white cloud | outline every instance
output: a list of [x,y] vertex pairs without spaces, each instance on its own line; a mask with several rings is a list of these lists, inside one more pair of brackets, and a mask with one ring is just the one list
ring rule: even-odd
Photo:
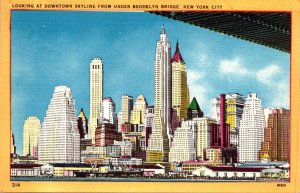
[[209,105],[207,105],[207,101],[210,101],[209,94],[212,90],[212,87],[211,87],[207,85],[208,83],[204,81],[204,76],[206,75],[202,72],[195,70],[187,70],[187,78],[190,95],[190,99],[191,101],[193,97],[196,97],[202,111],[206,114],[209,112]]
[[188,84],[192,84],[196,82],[203,77],[203,72],[201,72],[194,70],[187,70],[187,80]]
[[285,81],[281,81],[278,83],[276,83],[276,86],[273,93],[273,99],[271,103],[271,107],[272,106],[276,108],[277,108],[281,107],[289,109],[290,107],[290,86],[288,81],[287,80]]
[[190,86],[189,84],[190,98],[191,101],[194,96],[196,98],[199,105],[202,111],[207,115],[208,112],[209,114],[209,108],[208,101],[210,101],[208,90],[209,87],[207,86],[202,85],[198,84],[192,84]]
[[239,58],[235,58],[232,60],[227,60],[229,59],[221,60],[219,63],[219,73],[224,74],[229,74],[242,75],[246,75],[250,73],[250,72],[247,68],[243,66],[243,63],[241,59]]
[[273,65],[268,66],[258,71],[257,70],[256,76],[257,80],[267,85],[270,85],[275,82],[272,81],[274,81],[274,77],[280,72],[280,68],[276,65],[273,64]]

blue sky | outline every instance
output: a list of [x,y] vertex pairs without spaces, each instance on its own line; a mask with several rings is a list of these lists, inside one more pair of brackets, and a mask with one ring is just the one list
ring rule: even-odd
[[191,25],[152,14],[140,12],[81,12],[59,11],[12,11],[12,126],[16,140],[18,153],[22,153],[22,130],[25,119],[29,116],[37,116],[42,123],[55,86],[60,85],[70,86],[76,102],[77,115],[80,108],[84,108],[86,115],[89,115],[89,64],[92,57],[102,57],[104,64],[104,97],[111,97],[116,103],[119,112],[122,94],[128,94],[136,98],[140,93],[145,96],[149,104],[153,105],[154,91],[154,67],[155,47],[163,24],[171,44],[172,55],[178,38],[181,53],[186,63],[190,93],[191,98],[196,97],[205,115],[210,115],[210,99],[222,93],[241,93],[246,97],[249,92],[257,92],[262,100],[263,107],[282,107],[289,108],[289,91],[290,55],[276,50]]

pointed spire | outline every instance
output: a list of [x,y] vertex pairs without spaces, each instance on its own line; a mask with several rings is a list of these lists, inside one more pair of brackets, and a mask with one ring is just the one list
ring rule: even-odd
[[81,120],[86,120],[86,118],[85,114],[83,110],[83,109],[82,107],[78,117],[81,117],[83,119]]
[[179,47],[178,39],[177,37],[176,47],[176,51],[174,52],[178,52],[177,51],[179,52]]
[[178,39],[177,38],[176,48],[175,52],[171,60],[171,63],[175,62],[173,61],[178,62],[183,62],[184,64],[184,61],[182,57],[180,52],[179,47]]
[[166,34],[165,29],[163,24],[161,34]]
[[197,110],[200,109],[199,105],[195,97],[194,96],[189,106],[189,109],[193,110]]

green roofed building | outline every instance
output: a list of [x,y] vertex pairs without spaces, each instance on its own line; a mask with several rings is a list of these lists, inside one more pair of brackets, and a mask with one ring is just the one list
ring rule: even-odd
[[187,118],[188,120],[192,120],[193,118],[202,117],[204,116],[204,114],[201,110],[199,105],[195,97],[194,96],[188,108],[187,114]]

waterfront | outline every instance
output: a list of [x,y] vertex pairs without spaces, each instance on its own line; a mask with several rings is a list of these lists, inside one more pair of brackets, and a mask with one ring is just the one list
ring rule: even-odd
[[13,177],[12,176],[11,181],[92,181],[113,182],[255,182],[267,182],[265,181],[272,182],[289,182],[286,180],[277,180],[273,179],[255,180],[254,179],[250,180],[238,180],[222,179],[224,180],[216,179],[171,179],[151,178],[97,178],[93,177],[83,178],[78,178],[74,177],[70,178],[63,178],[35,177]]

